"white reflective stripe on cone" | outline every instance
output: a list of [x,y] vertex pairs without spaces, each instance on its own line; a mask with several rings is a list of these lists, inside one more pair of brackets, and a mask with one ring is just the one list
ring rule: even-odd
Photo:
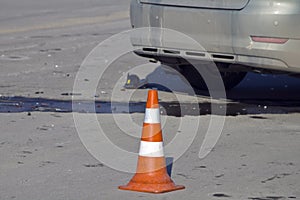
[[144,124],[145,123],[160,123],[160,112],[159,108],[147,108],[145,114]]
[[151,142],[141,141],[140,145],[140,149],[139,154],[140,156],[151,157],[162,157],[164,156],[163,147],[163,142]]

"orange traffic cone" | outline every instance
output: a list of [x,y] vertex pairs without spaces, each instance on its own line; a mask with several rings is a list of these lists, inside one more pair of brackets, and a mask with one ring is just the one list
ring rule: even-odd
[[123,186],[119,186],[119,189],[125,190],[129,190],[133,191],[155,193],[163,193],[183,189],[186,187],[176,185],[171,179],[167,172],[165,159],[163,149],[163,140],[160,121],[160,114],[158,100],[158,92],[155,90],[150,90],[148,93],[148,98],[146,108],[145,118],[143,126],[142,135],[140,146],[139,155],[136,173],[127,185]]

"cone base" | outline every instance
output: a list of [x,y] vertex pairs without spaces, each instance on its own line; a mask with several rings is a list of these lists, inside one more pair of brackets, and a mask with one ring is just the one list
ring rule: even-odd
[[159,193],[164,193],[178,190],[185,189],[185,186],[179,185],[175,185],[173,182],[164,184],[158,184],[140,183],[135,183],[131,182],[127,185],[123,186],[119,186],[119,189],[124,190],[135,191],[139,192],[154,193],[158,194]]

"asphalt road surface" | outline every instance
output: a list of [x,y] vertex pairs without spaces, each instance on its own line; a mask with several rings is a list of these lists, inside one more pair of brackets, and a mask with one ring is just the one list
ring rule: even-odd
[[[122,56],[107,68],[94,90],[95,105],[88,100],[92,97],[73,91],[76,76],[81,68],[82,62],[99,43],[116,34],[130,29],[128,10],[130,1],[100,0],[56,0],[50,1],[26,0],[1,0],[0,5],[0,134],[0,199],[41,199],[45,200],[72,199],[162,199],[230,199],[275,200],[300,198],[300,113],[300,95],[299,91],[300,79],[287,76],[249,74],[239,86],[227,93],[227,99],[211,99],[207,94],[197,91],[195,95],[186,82],[177,74],[158,64],[151,63],[130,53]],[[185,185],[186,190],[157,195],[142,193],[120,191],[117,186],[126,184],[133,175],[124,169],[135,171],[135,165],[124,165],[130,158],[114,155],[113,149],[104,148],[105,141],[95,140],[95,144],[99,146],[99,155],[110,155],[108,160],[96,159],[90,147],[83,141],[83,137],[97,135],[100,126],[113,145],[129,152],[137,152],[144,114],[144,109],[147,91],[150,87],[155,87],[159,90],[164,138],[166,146],[171,145],[177,135],[192,139],[191,145],[183,139],[181,146],[187,146],[183,152],[173,152],[166,148],[166,157],[173,158],[172,170],[169,171],[175,183]],[[199,159],[200,148],[208,131],[216,128],[209,126],[213,120],[225,119],[220,137],[211,152],[203,159]],[[128,72],[136,74],[142,79],[147,79],[150,84],[138,90],[128,90],[122,89]],[[211,110],[211,105],[221,108],[227,103],[227,115],[223,116]],[[98,126],[84,119],[96,119]],[[79,101],[74,105],[72,113],[72,97]],[[107,50],[112,51],[120,47],[116,46]],[[93,80],[86,78],[83,81],[89,83]],[[190,126],[181,126],[183,122]],[[115,167],[112,163],[120,164]]]

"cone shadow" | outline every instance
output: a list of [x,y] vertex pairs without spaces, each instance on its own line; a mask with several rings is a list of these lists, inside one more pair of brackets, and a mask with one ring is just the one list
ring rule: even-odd
[[166,157],[166,166],[168,175],[171,177],[173,164],[174,158],[172,157]]

